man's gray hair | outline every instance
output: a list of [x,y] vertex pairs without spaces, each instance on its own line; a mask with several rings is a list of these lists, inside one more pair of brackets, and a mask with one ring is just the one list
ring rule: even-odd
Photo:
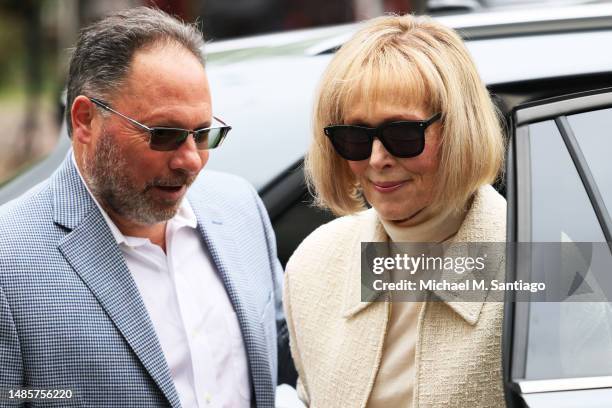
[[140,49],[159,44],[164,44],[181,46],[196,56],[204,67],[204,40],[201,33],[196,26],[182,22],[158,9],[143,7],[139,7],[117,12],[85,28],[81,31],[71,59],[67,81],[67,94],[65,118],[68,126],[68,134],[72,137],[71,107],[75,98],[80,95],[103,98],[107,98],[120,89],[128,72],[134,54]]

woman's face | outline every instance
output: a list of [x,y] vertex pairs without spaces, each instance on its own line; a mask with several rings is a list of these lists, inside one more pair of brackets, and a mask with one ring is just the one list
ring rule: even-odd
[[[420,155],[410,158],[398,158],[391,155],[377,138],[374,140],[372,154],[368,159],[360,161],[348,161],[349,166],[360,182],[365,198],[376,210],[383,220],[400,222],[407,226],[420,222],[422,212],[432,201],[436,174],[439,164],[439,155],[441,126],[439,120],[426,129],[424,150]],[[349,110],[344,122],[348,124],[357,124],[375,127],[387,122],[403,120],[425,120],[438,112],[429,112],[419,107],[412,107],[403,104],[389,103],[379,103],[374,105],[360,104]]]

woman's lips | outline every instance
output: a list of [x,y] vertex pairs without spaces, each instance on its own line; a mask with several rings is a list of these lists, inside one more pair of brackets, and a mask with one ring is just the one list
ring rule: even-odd
[[378,182],[371,182],[375,190],[382,193],[387,193],[395,191],[400,188],[410,180],[405,180],[403,181]]

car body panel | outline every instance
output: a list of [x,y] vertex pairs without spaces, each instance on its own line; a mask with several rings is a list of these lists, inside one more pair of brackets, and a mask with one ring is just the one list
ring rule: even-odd
[[[214,112],[232,125],[233,129],[222,147],[212,152],[208,168],[231,172],[245,177],[260,191],[300,160],[310,140],[312,103],[321,74],[331,58],[331,53],[358,28],[359,23],[259,36],[207,44],[207,69],[211,84]],[[600,73],[612,76],[612,53],[596,51],[612,41],[612,3],[595,5],[538,9],[475,13],[437,17],[439,21],[457,29],[463,35],[484,81],[494,93],[498,87],[548,79],[569,78]],[[65,128],[56,152],[28,175],[6,183],[0,190],[0,203],[7,201],[44,179],[59,163],[67,150]],[[504,109],[506,114],[515,102],[511,101]],[[563,29],[573,31],[569,33],[557,33]]]

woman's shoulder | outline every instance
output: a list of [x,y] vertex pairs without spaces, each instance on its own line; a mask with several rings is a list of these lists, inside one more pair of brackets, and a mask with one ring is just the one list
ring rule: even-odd
[[484,185],[477,190],[474,196],[472,203],[460,228],[457,234],[457,241],[468,242],[504,242],[506,239],[506,229],[507,207],[505,198],[500,194],[490,185]]
[[477,208],[475,209],[477,214],[484,220],[494,223],[498,228],[502,227],[505,229],[507,214],[507,203],[504,197],[490,185],[484,185],[479,188],[475,199]]
[[307,236],[303,242],[303,244],[314,240],[331,239],[339,236],[348,235],[355,236],[356,230],[359,230],[367,224],[377,222],[376,212],[372,209],[357,212],[357,213],[337,218],[316,228],[312,233]]
[[477,192],[476,199],[480,201],[481,205],[491,211],[503,212],[505,213],[507,204],[505,198],[491,185],[487,184],[480,187]]

